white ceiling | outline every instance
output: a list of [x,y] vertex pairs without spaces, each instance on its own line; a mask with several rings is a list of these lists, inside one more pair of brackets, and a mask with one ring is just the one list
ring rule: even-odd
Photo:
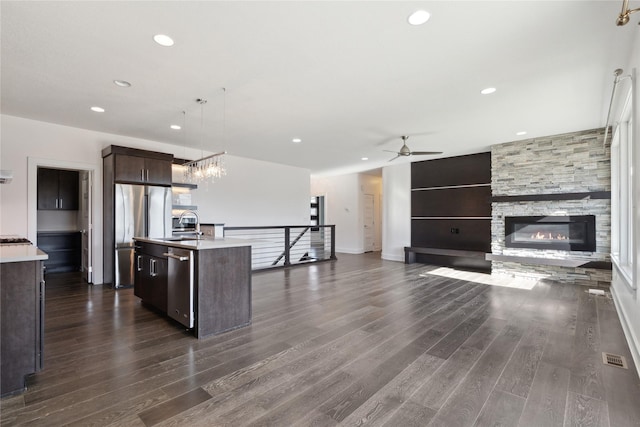
[[[410,135],[409,146],[416,151],[444,151],[442,156],[412,157],[412,161],[484,151],[493,144],[604,126],[613,80],[613,70],[625,65],[638,24],[635,18],[625,27],[614,26],[622,1],[609,1],[462,1],[413,2],[393,1],[271,2],[211,1],[47,2],[1,1],[1,109],[4,114],[215,151],[226,149],[230,154],[308,168],[314,174],[354,172],[385,166],[393,155],[382,150],[398,150],[401,145],[400,135]],[[427,24],[417,27],[406,24],[407,16],[416,9],[426,9],[433,15]],[[151,38],[161,32],[174,38],[174,47],[160,47]],[[113,85],[114,78],[130,81],[133,86],[125,89]],[[493,95],[480,95],[480,90],[491,85],[498,89]],[[101,115],[88,110],[95,104],[107,109]],[[182,132],[169,129],[170,123],[184,124]],[[206,98],[209,102],[201,109],[195,98]],[[295,136],[304,139],[299,145],[290,142]],[[529,133],[525,136],[515,136],[521,129]]]

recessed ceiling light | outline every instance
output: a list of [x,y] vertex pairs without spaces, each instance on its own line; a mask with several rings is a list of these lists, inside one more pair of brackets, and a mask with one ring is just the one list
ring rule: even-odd
[[113,80],[113,83],[118,86],[121,87],[131,87],[131,83],[127,81],[121,80]]
[[294,143],[301,143],[302,141],[302,139],[298,138],[293,138],[292,141]]
[[410,15],[407,20],[408,20],[409,24],[414,25],[421,25],[427,22],[430,18],[430,13],[424,10],[417,10]]
[[172,38],[166,35],[160,34],[156,34],[153,38],[155,42],[162,46],[167,46],[165,47],[173,46],[174,42]]
[[105,112],[105,109],[101,107],[97,106],[92,106],[90,109],[95,112],[97,112],[101,113]]
[[363,157],[360,159],[364,161],[368,160],[368,157]]
[[516,135],[521,136],[525,135],[528,133],[525,131],[520,131],[516,133]]
[[176,130],[180,130],[181,128],[181,126],[180,125],[176,125],[174,124],[170,126],[171,129]]
[[497,89],[493,87],[489,87],[484,89],[479,92],[484,95],[491,94],[495,92],[496,90]]

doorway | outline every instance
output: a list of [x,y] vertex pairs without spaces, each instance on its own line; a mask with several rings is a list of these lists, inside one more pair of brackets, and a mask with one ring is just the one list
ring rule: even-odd
[[93,221],[94,189],[92,185],[96,167],[92,165],[46,159],[30,158],[28,160],[28,238],[49,255],[49,259],[45,263],[48,273],[67,272],[77,272],[88,283],[94,283],[93,269]]
[[363,220],[364,224],[364,252],[373,252],[375,249],[375,213],[374,194],[364,194]]

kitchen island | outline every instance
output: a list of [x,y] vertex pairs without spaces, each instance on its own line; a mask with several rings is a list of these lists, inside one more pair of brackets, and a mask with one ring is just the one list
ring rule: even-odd
[[1,315],[0,348],[0,395],[4,396],[25,391],[25,376],[41,370],[43,366],[44,277],[41,263],[48,258],[47,254],[30,244],[0,246],[0,311]]
[[247,240],[239,239],[209,238],[196,239],[187,237],[163,238],[145,238],[139,237],[134,239],[136,243],[134,293],[146,304],[167,315],[193,331],[196,338],[203,338],[249,325],[251,321],[251,244]]

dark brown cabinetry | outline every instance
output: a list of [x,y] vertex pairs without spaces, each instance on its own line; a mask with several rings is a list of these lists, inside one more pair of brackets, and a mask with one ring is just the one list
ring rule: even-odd
[[0,361],[1,365],[0,376],[0,395],[6,395],[23,391],[25,386],[25,376],[41,370],[43,365],[43,336],[44,284],[41,261],[3,262],[0,269],[0,296],[1,330]]
[[137,243],[135,253],[135,268],[134,293],[137,297],[141,298],[143,302],[150,305],[163,312],[167,313],[167,302],[168,264],[167,257],[163,255],[168,249],[166,246]]
[[[245,326],[251,323],[252,310],[251,305],[251,246],[203,248],[210,244],[206,241],[199,242],[198,246],[178,246],[151,243],[136,239],[136,267],[134,293],[145,303],[167,314],[170,306],[173,312],[173,318],[186,325],[182,318],[176,319],[176,308],[181,313],[187,312],[185,307],[192,306],[195,322],[193,329],[196,338],[202,338]],[[183,265],[189,272],[172,270],[171,263],[191,262],[188,258],[192,257],[193,264]],[[190,273],[189,269],[193,269],[193,290],[188,290]],[[190,252],[188,256],[181,251]],[[163,254],[169,254],[170,260]],[[191,298],[191,302],[184,299]]]
[[37,232],[37,245],[42,251],[46,252],[49,257],[44,263],[47,272],[64,272],[79,271],[81,267],[81,232],[62,232]]
[[78,210],[79,204],[79,175],[78,171],[63,170],[46,168],[38,168],[37,187],[37,210]]
[[115,154],[115,168],[114,177],[116,182],[121,182],[160,185],[171,185],[171,160],[166,160],[122,154]]

